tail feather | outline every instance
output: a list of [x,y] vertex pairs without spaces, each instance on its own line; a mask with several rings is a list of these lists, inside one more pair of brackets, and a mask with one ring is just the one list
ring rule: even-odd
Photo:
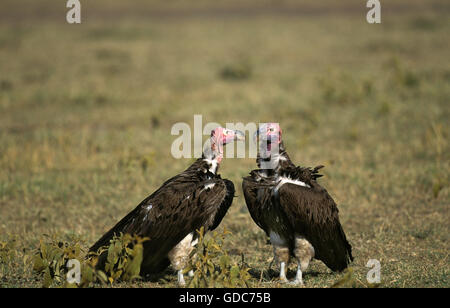
[[138,208],[138,206],[136,209],[132,211],[121,220],[112,228],[101,237],[89,250],[89,252],[97,252],[101,247],[108,246],[115,235],[119,235],[120,233],[124,233],[125,229],[127,226],[129,222],[135,214],[135,213]]

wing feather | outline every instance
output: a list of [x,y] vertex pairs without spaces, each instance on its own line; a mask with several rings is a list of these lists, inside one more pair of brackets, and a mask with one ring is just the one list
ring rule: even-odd
[[248,176],[243,179],[242,186],[243,192],[247,207],[252,218],[255,223],[266,232],[267,236],[270,230],[266,220],[265,210],[270,206],[271,198],[271,190],[273,186],[266,185],[256,180],[255,176]]
[[226,188],[226,195],[222,202],[221,203],[214,216],[213,223],[209,225],[209,230],[213,230],[217,228],[226,214],[228,210],[232,203],[234,196],[235,192],[235,188],[233,183],[229,180],[225,179],[223,179],[224,184],[225,182]]
[[[97,242],[91,247],[90,251],[96,251],[101,247],[107,245],[115,234],[126,233],[149,237],[148,241],[144,242],[144,259],[141,270],[146,273],[152,273],[160,271],[168,265],[167,258],[168,252],[185,237],[190,233],[204,226],[206,230],[212,227],[217,227],[231,203],[228,188],[232,187],[219,177],[191,171],[183,173],[165,182],[162,187],[145,199],[132,211],[120,221]],[[220,215],[216,215],[219,211]]]
[[349,263],[353,258],[351,252],[351,246],[348,242],[339,220],[338,209],[334,201],[325,189],[313,181],[311,188],[304,187],[293,184],[284,184],[279,190],[279,203],[281,208],[285,213],[295,232],[306,237],[311,243],[315,250],[315,257],[325,263],[328,267],[334,271],[340,271],[346,268]]

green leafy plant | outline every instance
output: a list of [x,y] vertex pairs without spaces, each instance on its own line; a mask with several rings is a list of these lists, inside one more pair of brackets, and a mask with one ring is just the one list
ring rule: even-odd
[[354,275],[353,274],[353,268],[349,267],[344,272],[344,274],[342,278],[341,278],[331,286],[331,288],[350,287],[355,287],[356,284]]
[[40,244],[37,252],[33,258],[33,270],[38,273],[43,275],[42,286],[46,288],[54,286],[67,286],[66,281],[67,267],[66,267],[68,260],[75,259],[82,263],[84,253],[80,241],[71,242],[58,240],[51,237],[49,241],[40,240]]
[[99,251],[99,255],[107,253],[104,273],[107,275],[107,279],[111,284],[115,281],[130,281],[140,277],[139,274],[141,265],[143,258],[143,242],[149,239],[137,236],[133,236],[129,234],[120,234],[119,236],[115,236],[111,241],[109,247],[105,247]]
[[379,283],[364,283],[355,276],[354,270],[352,267],[348,267],[348,268],[344,270],[342,278],[341,278],[330,287],[333,288],[353,288],[357,287],[370,288],[377,288],[381,286],[381,284]]
[[[118,281],[131,281],[139,277],[140,268],[143,257],[143,248],[142,243],[147,239],[136,236],[132,236],[128,234],[122,234],[112,239],[109,246],[105,246],[95,253],[90,253],[87,259],[81,240],[63,241],[52,238],[46,241],[41,239],[38,250],[33,259],[33,270],[43,276],[42,287],[88,287],[97,284],[112,284]],[[78,260],[80,264],[80,281],[77,285],[68,283],[66,277],[69,270],[67,266],[69,261],[73,259]],[[96,266],[102,256],[106,257],[105,267],[104,270],[98,270]]]
[[245,263],[242,256],[242,260],[239,265],[231,259],[227,252],[223,247],[223,243],[226,236],[232,234],[225,229],[222,233],[215,232],[206,240],[203,227],[198,231],[199,239],[198,244],[191,257],[191,263],[185,270],[186,273],[191,270],[195,273],[192,278],[188,283],[188,287],[192,287],[196,288],[203,287],[248,287],[248,282],[251,277],[249,273],[250,268]]

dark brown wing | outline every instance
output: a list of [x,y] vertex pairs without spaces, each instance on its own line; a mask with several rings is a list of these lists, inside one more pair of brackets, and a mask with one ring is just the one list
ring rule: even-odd
[[315,250],[315,257],[325,263],[328,267],[334,271],[340,271],[346,268],[349,263],[353,258],[351,252],[351,246],[348,242],[339,220],[337,206],[326,190],[315,182],[311,182],[311,188],[299,186],[294,184],[288,183],[281,186],[278,193],[280,206],[285,213],[290,223],[297,234],[305,236],[307,240],[311,242]]
[[214,217],[213,223],[209,226],[209,230],[213,230],[217,228],[226,214],[228,210],[232,203],[235,193],[235,189],[234,185],[230,180],[224,179],[223,180],[224,184],[225,182],[226,188],[226,195],[218,209],[215,214]]
[[[160,271],[167,265],[167,253],[186,236],[190,233],[195,231],[203,226],[208,229],[214,225],[219,219],[215,216],[219,211],[223,218],[224,214],[221,207],[229,194],[226,183],[218,176],[193,171],[183,173],[169,180],[160,188],[144,200],[130,213],[119,222],[96,243],[91,247],[90,251],[96,251],[102,246],[108,245],[114,234],[126,233],[149,237],[148,241],[144,242],[144,259],[141,270],[146,273],[152,273]],[[232,198],[227,204],[231,206]]]
[[253,221],[269,235],[270,229],[269,223],[265,220],[267,216],[265,212],[270,205],[271,199],[271,190],[273,187],[273,185],[268,185],[263,179],[259,179],[254,170],[251,176],[245,177],[243,178],[242,187],[246,204]]

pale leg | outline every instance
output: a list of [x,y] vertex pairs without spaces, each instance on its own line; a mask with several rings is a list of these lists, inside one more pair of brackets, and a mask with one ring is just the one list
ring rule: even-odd
[[180,286],[184,286],[186,285],[183,274],[183,270],[178,270],[178,283]]
[[183,271],[186,267],[188,263],[190,254],[193,249],[192,243],[196,244],[192,240],[194,234],[191,233],[187,236],[169,252],[168,257],[172,265],[177,272],[177,278],[179,286],[185,286],[185,282],[183,274]]
[[280,281],[284,283],[288,282],[287,278],[286,277],[286,264],[285,262],[281,262],[280,265]]
[[303,275],[302,271],[306,271],[310,261],[314,256],[315,252],[313,247],[306,238],[301,236],[297,236],[295,240],[295,245],[294,254],[297,260],[297,272],[295,280],[291,283],[294,285],[303,285],[303,279],[302,275]]
[[279,236],[278,234],[274,232],[270,232],[270,236],[271,242],[273,246],[274,252],[274,258],[276,262],[280,264],[280,275],[279,277],[281,282],[286,283],[284,282],[288,282],[286,275],[287,266],[289,263],[290,252],[286,242],[283,237]]
[[296,275],[295,280],[291,282],[291,284],[296,285],[304,285],[302,278],[302,272],[300,263],[299,263],[297,268],[297,272]]

